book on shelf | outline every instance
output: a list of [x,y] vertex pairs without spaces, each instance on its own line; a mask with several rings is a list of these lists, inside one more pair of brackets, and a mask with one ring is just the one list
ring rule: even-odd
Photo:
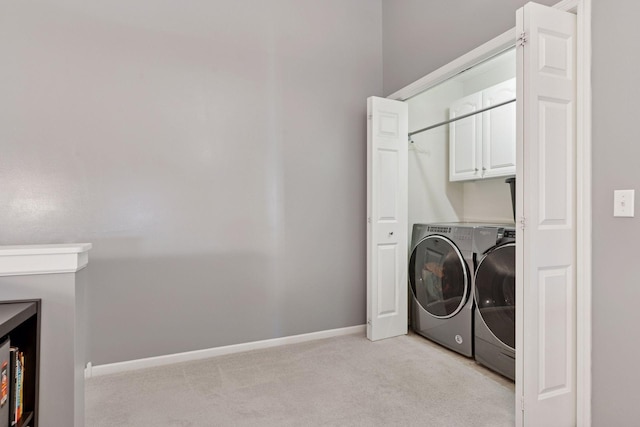
[[16,424],[15,414],[16,404],[16,396],[15,391],[17,387],[17,355],[18,349],[15,347],[10,347],[10,383],[9,416],[8,415],[9,424],[12,426]]
[[[9,352],[9,364],[10,368],[8,412],[6,419],[8,420],[10,426],[16,425],[21,418],[23,410],[23,405],[24,365],[24,354],[16,347],[10,347]],[[4,425],[0,421],[0,426]]]
[[0,345],[0,414],[0,427],[9,427],[10,400],[10,382],[11,378],[10,365],[10,341],[7,337]]
[[19,353],[20,364],[18,392],[18,396],[19,402],[17,405],[17,412],[16,416],[17,420],[21,419],[23,414],[24,392],[24,377],[25,369],[24,358],[24,354],[21,350]]

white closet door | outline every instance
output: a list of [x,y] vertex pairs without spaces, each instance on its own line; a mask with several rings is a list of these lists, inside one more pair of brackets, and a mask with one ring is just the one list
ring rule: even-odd
[[406,103],[377,97],[369,97],[367,107],[368,112],[367,141],[367,317],[367,336],[371,341],[407,334],[408,315],[407,282],[408,258],[408,108]]
[[517,176],[518,192],[517,217],[524,221],[524,229],[518,228],[517,241],[517,354],[517,423],[526,426],[576,426],[576,309],[575,305],[576,283],[576,216],[574,202],[576,194],[575,171],[576,127],[576,15],[532,3],[517,11],[517,34],[522,41],[518,43],[517,131],[518,135],[517,157],[520,165]]
[[[450,181],[471,180],[481,178],[482,174],[481,171],[482,163],[481,154],[482,148],[481,144],[482,136],[482,119],[480,113],[476,115],[453,122],[449,126],[449,177]],[[455,102],[451,105],[449,117],[454,118],[477,111],[481,109],[482,101],[482,94],[479,92],[460,99]]]
[[[488,178],[515,175],[516,171],[516,103],[510,103],[482,113],[483,124],[482,129],[483,134],[482,143],[483,147],[482,151],[483,159],[482,174],[484,178]],[[483,109],[516,98],[516,83],[515,78],[488,88],[482,92],[483,102]]]

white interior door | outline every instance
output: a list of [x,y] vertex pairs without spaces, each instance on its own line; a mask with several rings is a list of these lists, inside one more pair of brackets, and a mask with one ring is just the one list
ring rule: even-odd
[[367,294],[367,336],[371,341],[407,334],[408,314],[407,308],[408,232],[408,108],[407,103],[376,97],[369,97],[367,101]]
[[575,211],[576,85],[576,15],[532,3],[517,11],[518,59],[517,104],[517,135],[518,186],[517,217],[524,225],[517,230],[517,297],[516,388],[517,424],[527,426],[572,426],[576,424],[576,215]]

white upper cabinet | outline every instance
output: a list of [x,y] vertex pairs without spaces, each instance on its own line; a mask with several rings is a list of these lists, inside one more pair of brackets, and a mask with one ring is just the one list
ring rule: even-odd
[[[451,181],[472,180],[481,178],[482,156],[482,121],[481,115],[477,114],[451,123],[450,124],[449,134],[450,140],[449,176]],[[450,110],[450,118],[456,118],[476,111],[482,108],[482,93],[478,92],[458,100],[451,105]]]
[[[515,103],[510,103],[450,124],[450,181],[471,180],[515,175],[516,122],[515,109]],[[516,87],[515,79],[511,79],[481,91],[465,97],[453,103],[450,108],[450,119],[475,111],[515,99]]]

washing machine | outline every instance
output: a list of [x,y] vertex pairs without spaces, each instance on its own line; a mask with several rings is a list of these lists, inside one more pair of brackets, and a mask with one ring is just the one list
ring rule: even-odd
[[469,357],[473,357],[473,298],[472,287],[473,259],[472,242],[474,230],[477,225],[468,223],[440,223],[436,224],[415,224],[413,227],[409,268],[409,282],[411,294],[410,303],[410,318],[411,328],[417,333],[450,349]]
[[475,229],[473,241],[477,265],[474,277],[474,296],[475,300],[474,323],[474,333],[475,361],[515,381],[515,326],[516,304],[515,277],[515,229],[512,225],[503,228],[489,227],[479,227]]

